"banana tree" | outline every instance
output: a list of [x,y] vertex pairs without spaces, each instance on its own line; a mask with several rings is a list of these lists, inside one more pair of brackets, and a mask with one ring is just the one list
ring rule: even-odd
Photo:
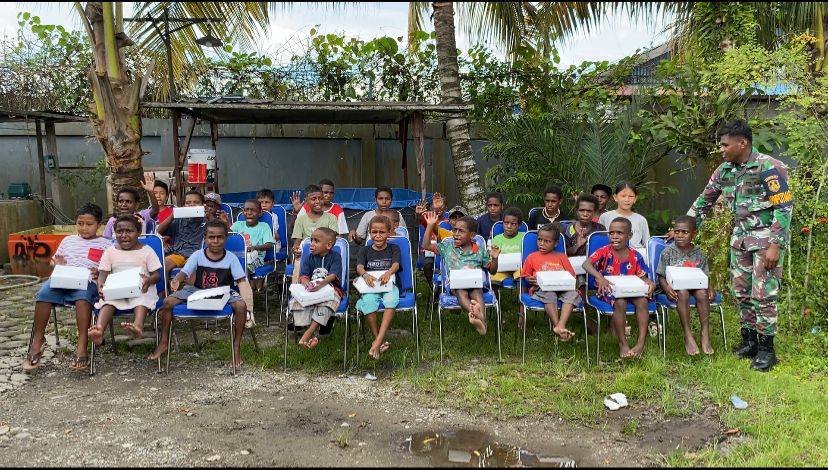
[[[90,107],[90,122],[94,136],[102,145],[110,173],[107,181],[114,193],[120,188],[126,186],[140,188],[143,173],[141,139],[141,100],[151,77],[162,78],[157,82],[165,84],[163,65],[143,71],[130,70],[125,59],[125,49],[135,44],[124,32],[123,2],[88,2],[84,5],[76,1],[73,6],[80,19],[92,45],[94,61],[88,73],[93,97]],[[257,26],[267,26],[267,5],[260,2],[135,2],[132,7],[136,15],[151,14],[157,17],[166,7],[175,15],[198,17],[216,16],[226,18],[226,23],[214,25],[215,33],[243,41],[252,38]],[[151,25],[136,25],[131,31],[137,39],[141,53],[155,59],[153,63],[164,64],[164,60],[157,60],[163,49],[163,44]],[[195,32],[183,31],[175,40],[172,57],[175,71],[181,71],[187,56],[192,57],[203,53],[195,43]]]

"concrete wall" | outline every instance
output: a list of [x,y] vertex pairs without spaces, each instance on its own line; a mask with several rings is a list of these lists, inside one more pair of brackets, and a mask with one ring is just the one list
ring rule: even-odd
[[[224,192],[253,190],[261,187],[280,188],[297,188],[329,176],[341,187],[374,187],[381,184],[403,187],[402,154],[398,139],[398,127],[391,125],[220,125],[217,149],[220,189]],[[92,201],[106,207],[106,196],[103,174],[93,169],[103,157],[100,145],[88,137],[90,130],[86,123],[56,124],[59,167],[63,168],[60,180],[53,171],[47,174],[47,195],[58,198],[61,209],[70,216],[81,202]],[[0,131],[0,192],[5,192],[10,182],[27,181],[35,192],[39,192],[36,156],[37,150],[33,124],[4,123]],[[426,126],[424,146],[426,161],[426,190],[444,192],[450,206],[456,203],[458,195],[449,146],[441,123],[430,123]],[[699,167],[680,173],[673,173],[676,167],[673,159],[667,159],[657,166],[653,176],[659,183],[679,187],[679,193],[643,203],[639,210],[645,212],[666,207],[676,213],[684,212],[706,182],[710,169]],[[173,167],[170,120],[166,119],[144,119],[143,126],[144,167]],[[481,149],[486,143],[472,125],[472,145],[478,166],[483,174],[494,163],[483,159]],[[408,167],[409,187],[420,190],[412,141],[408,142]],[[191,148],[206,148],[210,146],[208,125],[202,124],[196,127]],[[183,137],[188,126],[186,120],[179,132]],[[594,182],[585,182],[586,189]]]
[[39,227],[44,225],[44,218],[41,204],[33,200],[5,200],[0,202],[0,263],[5,263],[9,262],[8,241],[9,234],[33,228]]

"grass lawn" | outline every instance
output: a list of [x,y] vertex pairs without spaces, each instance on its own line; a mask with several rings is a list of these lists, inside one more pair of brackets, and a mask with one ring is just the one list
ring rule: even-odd
[[[370,333],[363,322],[365,333],[359,366],[353,364],[353,344],[349,348],[350,373],[372,372],[412,391],[415,397],[503,419],[546,413],[588,425],[606,412],[602,397],[621,390],[632,403],[644,403],[663,417],[689,417],[712,403],[718,408],[721,421],[727,429],[738,428],[746,439],[725,455],[712,445],[693,453],[677,453],[667,456],[666,463],[677,466],[820,466],[828,462],[828,354],[828,336],[807,333],[803,339],[782,329],[776,348],[782,360],[769,374],[750,370],[748,361],[736,359],[728,349],[738,341],[738,322],[734,311],[725,311],[729,348],[724,348],[717,314],[710,319],[715,356],[691,358],[685,355],[677,313],[671,312],[667,344],[667,362],[662,361],[655,338],[649,338],[643,360],[623,363],[617,361],[618,344],[610,334],[601,333],[602,366],[595,366],[595,336],[589,336],[592,367],[585,365],[583,317],[574,314],[569,326],[577,335],[571,342],[555,345],[542,312],[531,312],[528,321],[526,364],[521,364],[521,335],[515,324],[516,303],[513,291],[505,291],[503,301],[504,332],[502,337],[503,363],[499,362],[494,321],[490,319],[488,335],[480,337],[457,310],[444,317],[445,361],[441,366],[436,310],[430,331],[427,285],[419,281],[419,318],[422,359],[417,365],[413,335],[391,337],[392,346],[378,362],[367,357]],[[305,351],[292,342],[289,346],[289,369],[338,374],[342,372],[344,325],[340,320],[331,336],[323,339],[315,350]],[[280,341],[256,355],[246,334],[242,352],[247,362],[266,368],[282,368],[284,342]],[[411,331],[411,314],[398,312],[391,328]],[[222,341],[207,345],[208,350],[223,358],[229,358],[229,345]],[[747,410],[735,410],[729,401],[734,393],[750,404]]]

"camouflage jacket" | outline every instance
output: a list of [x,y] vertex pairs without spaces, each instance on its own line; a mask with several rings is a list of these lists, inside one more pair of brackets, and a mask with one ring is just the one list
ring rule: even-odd
[[724,206],[732,212],[734,217],[731,241],[731,247],[748,251],[755,251],[766,248],[772,243],[776,243],[785,249],[790,237],[790,228],[793,197],[787,182],[787,165],[763,153],[753,152],[744,166],[724,161],[713,173],[707,185],[686,214],[696,217],[698,227],[713,208],[719,196],[723,196]]

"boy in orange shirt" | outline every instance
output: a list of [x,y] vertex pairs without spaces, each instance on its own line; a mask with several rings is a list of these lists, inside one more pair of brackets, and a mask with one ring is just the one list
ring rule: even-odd
[[[575,334],[565,327],[574,307],[580,305],[582,301],[580,296],[576,290],[560,293],[552,291],[543,291],[538,288],[536,274],[540,271],[559,271],[566,270],[574,277],[575,273],[566,254],[554,251],[560,236],[560,230],[557,224],[546,224],[538,227],[537,238],[538,251],[531,253],[524,262],[521,275],[531,284],[530,291],[532,298],[543,303],[546,314],[553,322],[553,331],[564,342],[569,341]],[[561,315],[559,320],[557,305],[558,299],[562,301]]]

